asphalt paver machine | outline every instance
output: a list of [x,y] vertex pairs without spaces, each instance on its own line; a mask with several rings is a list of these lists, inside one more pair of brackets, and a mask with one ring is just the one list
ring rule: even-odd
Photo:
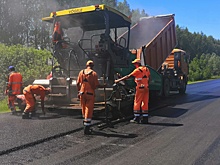
[[[40,84],[51,88],[51,94],[47,97],[46,106],[49,108],[63,108],[80,109],[79,101],[77,97],[77,93],[76,82],[79,71],[85,68],[86,61],[93,60],[95,65],[94,69],[97,73],[99,78],[100,84],[104,83],[108,84],[106,88],[100,88],[96,90],[96,98],[94,110],[106,110],[107,107],[112,116],[119,117],[124,115],[123,109],[127,111],[127,107],[132,106],[134,97],[134,89],[135,85],[133,80],[127,81],[126,84],[114,84],[114,81],[118,76],[130,73],[135,68],[130,62],[136,57],[129,50],[129,36],[118,38],[125,30],[129,35],[130,29],[131,21],[128,17],[116,10],[103,4],[76,8],[52,12],[49,17],[42,18],[42,20],[51,24],[54,30],[58,23],[63,34],[58,41],[52,43],[52,53],[54,58],[52,61],[52,69],[51,78],[46,80],[39,79],[34,81],[34,84]],[[130,108],[130,112],[132,113],[132,108]]]

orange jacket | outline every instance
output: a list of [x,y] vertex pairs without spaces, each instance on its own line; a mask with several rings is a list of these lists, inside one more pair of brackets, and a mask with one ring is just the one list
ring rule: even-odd
[[80,86],[79,92],[88,92],[94,94],[94,92],[98,85],[99,85],[97,73],[91,69],[90,70],[86,69],[85,70],[81,70],[78,76],[77,82]]
[[135,81],[137,85],[138,86],[143,85],[147,87],[148,87],[148,84],[150,76],[150,72],[148,68],[144,66],[139,66],[139,67],[135,69],[131,74],[130,72],[130,75],[135,77]]
[[46,94],[45,93],[45,88],[43,86],[39,85],[28,85],[28,86],[24,88],[24,92],[27,92],[33,94],[39,95],[41,100],[44,100]]
[[14,71],[10,73],[8,79],[8,83],[7,88],[10,93],[14,95],[21,94],[22,82],[22,75],[18,72],[14,72]]

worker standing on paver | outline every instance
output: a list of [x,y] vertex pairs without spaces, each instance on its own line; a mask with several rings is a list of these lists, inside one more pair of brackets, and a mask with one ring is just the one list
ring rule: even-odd
[[8,70],[9,70],[10,74],[9,72],[7,83],[7,86],[5,91],[5,94],[9,95],[8,96],[8,106],[10,109],[12,113],[13,114],[17,113],[16,112],[15,104],[16,96],[17,95],[21,94],[22,88],[22,75],[18,72],[15,71],[15,67],[13,66],[9,66]]
[[92,60],[88,60],[86,64],[86,69],[81,70],[79,73],[77,81],[78,97],[79,99],[80,97],[80,101],[82,109],[82,114],[84,118],[83,122],[84,128],[84,134],[89,135],[87,134],[91,134],[90,125],[91,127],[91,122],[93,114],[94,105],[95,97],[95,89],[99,87],[103,87],[106,85],[100,85],[98,79],[97,73],[93,70],[94,64]]
[[64,34],[63,29],[62,30],[61,23],[58,21],[56,22],[55,23],[52,37],[52,41],[54,46],[54,50],[59,49],[63,47],[65,47],[65,43],[63,39],[65,38],[63,38]]
[[[133,72],[119,79],[115,80],[115,83],[117,83],[123,80],[125,80],[131,77],[131,76],[135,77],[136,86],[136,90],[134,102],[134,119],[130,121],[134,123],[140,123],[147,124],[148,122],[148,109],[149,95],[149,91],[148,84],[149,86],[150,73],[149,69],[145,66],[141,66],[141,61],[140,59],[136,59],[133,61],[132,62],[136,68]],[[142,120],[141,118],[142,116]]]
[[35,95],[39,95],[41,100],[41,107],[44,114],[45,114],[44,105],[44,100],[46,95],[50,93],[50,88],[46,88],[41,85],[28,85],[28,86],[24,88],[23,93],[25,97],[26,102],[26,106],[23,114],[22,115],[22,119],[29,119],[31,118],[31,114],[33,111],[35,107],[36,102]]

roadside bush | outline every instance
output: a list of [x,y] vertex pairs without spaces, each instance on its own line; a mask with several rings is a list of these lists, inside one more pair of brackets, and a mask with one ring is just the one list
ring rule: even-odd
[[0,66],[1,72],[0,79],[1,91],[3,92],[6,85],[5,83],[7,80],[8,71],[8,67],[11,65],[15,66],[16,70],[16,71],[20,72],[23,76],[23,79],[24,85],[28,85],[34,81],[34,79],[45,78],[50,71],[51,70],[51,66],[47,64],[48,58],[51,58],[51,54],[49,51],[45,50],[38,50],[34,48],[28,48],[24,46],[21,45],[7,46],[3,44],[0,44]]
[[215,76],[219,76],[220,74],[220,57],[214,53],[212,54],[202,54],[201,56],[197,55],[191,62],[189,65],[189,81],[193,81],[204,80],[209,79]]

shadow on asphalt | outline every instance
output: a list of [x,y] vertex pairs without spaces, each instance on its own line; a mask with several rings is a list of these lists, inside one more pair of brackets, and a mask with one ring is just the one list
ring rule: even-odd
[[99,136],[110,137],[126,138],[134,138],[138,136],[136,134],[122,133],[114,131],[109,132],[105,132],[101,131],[93,130],[91,135]]
[[61,115],[37,115],[31,119],[36,119],[34,118],[41,120],[54,119],[60,118],[64,116]]
[[152,111],[149,112],[150,116],[166,117],[172,118],[176,118],[186,113],[187,111],[188,113],[188,109],[179,108],[175,108],[168,106],[169,107],[164,107],[164,108]]
[[176,127],[183,126],[183,124],[167,123],[155,123],[149,122],[148,125],[162,126]]
[[[32,118],[30,119],[26,119],[29,120],[42,120],[51,119],[55,119],[65,117],[65,115],[58,114],[48,113],[47,112],[44,116],[42,113],[34,113],[33,115],[32,113]],[[14,116],[16,116],[22,118],[22,112],[18,111],[17,112]]]

